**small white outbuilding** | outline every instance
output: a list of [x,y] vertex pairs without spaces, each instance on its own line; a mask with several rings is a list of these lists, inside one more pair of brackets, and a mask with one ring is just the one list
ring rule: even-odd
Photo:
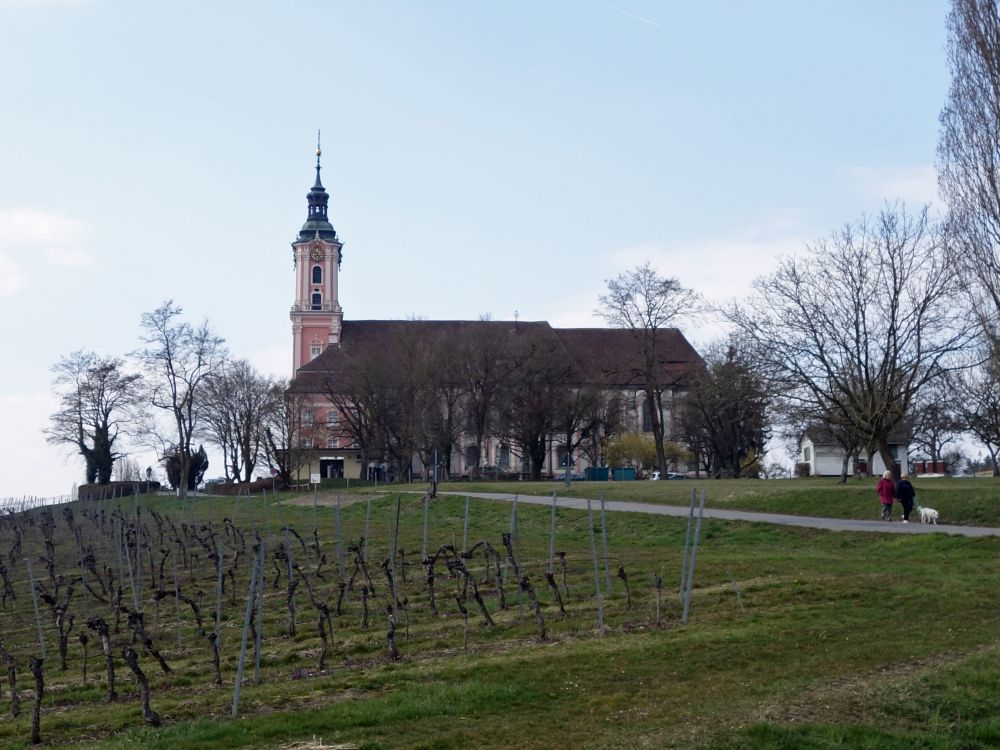
[[[799,462],[809,466],[808,476],[840,476],[844,455],[844,450],[833,437],[831,431],[823,426],[812,426],[807,429],[801,438]],[[889,446],[893,456],[900,465],[903,473],[909,473],[908,459],[909,441],[904,435],[892,434],[889,437]],[[874,476],[882,474],[887,468],[877,451],[874,455],[870,473]],[[848,456],[848,474],[855,474],[854,457]],[[866,473],[865,457],[861,456],[859,472]]]

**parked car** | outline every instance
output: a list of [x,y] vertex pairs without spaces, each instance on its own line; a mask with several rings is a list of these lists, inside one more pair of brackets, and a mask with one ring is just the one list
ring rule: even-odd
[[[575,481],[583,481],[587,479],[586,475],[582,473],[570,473],[570,480]],[[564,471],[563,473],[555,473],[552,477],[552,481],[565,481],[566,476]]]

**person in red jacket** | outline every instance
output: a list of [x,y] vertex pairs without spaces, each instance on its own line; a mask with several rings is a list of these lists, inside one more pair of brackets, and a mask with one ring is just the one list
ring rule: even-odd
[[880,498],[882,508],[881,519],[885,521],[891,521],[892,506],[895,495],[895,485],[892,479],[892,473],[887,470],[877,484],[876,491]]

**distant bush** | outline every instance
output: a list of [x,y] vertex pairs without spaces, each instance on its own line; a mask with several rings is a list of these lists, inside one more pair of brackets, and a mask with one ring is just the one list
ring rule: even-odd
[[158,491],[161,486],[159,482],[133,481],[116,481],[105,484],[85,484],[80,486],[77,491],[78,500],[88,501],[126,497],[136,494],[144,494]]
[[797,477],[804,478],[810,476],[810,463],[795,463],[795,474]]

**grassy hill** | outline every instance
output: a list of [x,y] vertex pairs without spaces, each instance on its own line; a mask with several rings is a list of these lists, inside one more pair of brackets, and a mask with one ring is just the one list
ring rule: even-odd
[[[435,615],[431,610],[422,552],[424,505],[421,497],[381,487],[378,494],[341,493],[340,533],[346,579],[353,568],[346,542],[363,538],[367,526],[374,594],[368,597],[369,623],[362,626],[361,573],[343,597],[324,671],[317,666],[321,643],[305,577],[334,612],[339,593],[336,493],[300,497],[198,498],[180,507],[173,498],[144,498],[137,504],[153,566],[143,559],[140,601],[149,633],[172,670],[167,675],[136,645],[163,727],[143,727],[136,682],[119,657],[132,636],[124,622],[113,638],[120,700],[107,704],[100,642],[90,630],[88,683],[83,684],[79,634],[85,610],[113,622],[113,609],[75,587],[69,610],[76,615],[65,672],[60,671],[51,608],[38,601],[47,650],[41,720],[42,746],[81,748],[291,748],[317,737],[323,745],[371,748],[559,747],[812,748],[985,748],[1000,745],[995,706],[1000,694],[1000,539],[853,534],[706,520],[703,525],[689,623],[681,624],[678,590],[687,520],[607,514],[610,592],[603,560],[598,562],[605,630],[598,633],[591,528],[585,512],[558,510],[556,549],[566,554],[565,616],[561,616],[548,582],[550,514],[548,508],[519,505],[515,554],[540,603],[547,633],[543,641],[527,593],[519,595],[512,568],[504,585],[507,609],[499,607],[494,560],[487,575],[482,546],[465,562],[496,625],[487,627],[475,601],[467,598],[468,632],[456,598],[463,588],[440,560],[435,567]],[[744,509],[873,518],[878,506],[869,482],[839,487],[823,479],[766,482],[575,483],[570,494],[685,504],[692,488],[706,490],[710,504]],[[0,523],[0,555],[6,564],[18,599],[0,612],[0,641],[15,658],[23,713],[12,719],[7,685],[0,696],[0,747],[29,747],[32,693],[26,658],[38,652],[37,629],[24,562],[8,559],[18,531],[35,571],[50,591],[40,517]],[[207,632],[214,628],[218,570],[194,537],[218,533],[227,570],[240,543],[223,518],[244,532],[246,550],[227,581],[220,616],[222,686],[214,685],[208,638],[198,634],[190,606],[175,607],[168,530],[162,546],[153,511],[172,521],[186,550],[176,549],[180,589],[201,606]],[[269,541],[259,680],[247,667],[237,719],[229,718],[246,609],[254,533]],[[926,480],[917,491],[949,521],[989,524],[1000,498],[997,482],[971,480]],[[118,572],[114,510],[127,522],[136,516],[132,499],[74,510],[74,522],[98,559]],[[463,542],[466,500],[456,495],[428,503],[428,549]],[[511,529],[511,504],[470,500],[468,547],[483,539],[504,556],[501,534]],[[398,662],[387,656],[387,579],[379,564],[387,557],[399,507],[398,561]],[[57,507],[54,516],[55,573],[69,580],[79,569],[73,534]],[[287,541],[298,569],[296,636],[288,636],[286,561],[272,556]],[[563,489],[561,484],[519,485],[527,495]],[[312,541],[314,511],[320,552],[327,560],[319,569]],[[132,609],[131,581],[125,572],[123,601]],[[633,606],[628,607],[619,565],[628,579]],[[601,555],[600,517],[595,516],[595,543]],[[159,548],[168,550],[161,583]],[[658,624],[656,576],[662,581]],[[156,587],[171,594],[154,602]]]

